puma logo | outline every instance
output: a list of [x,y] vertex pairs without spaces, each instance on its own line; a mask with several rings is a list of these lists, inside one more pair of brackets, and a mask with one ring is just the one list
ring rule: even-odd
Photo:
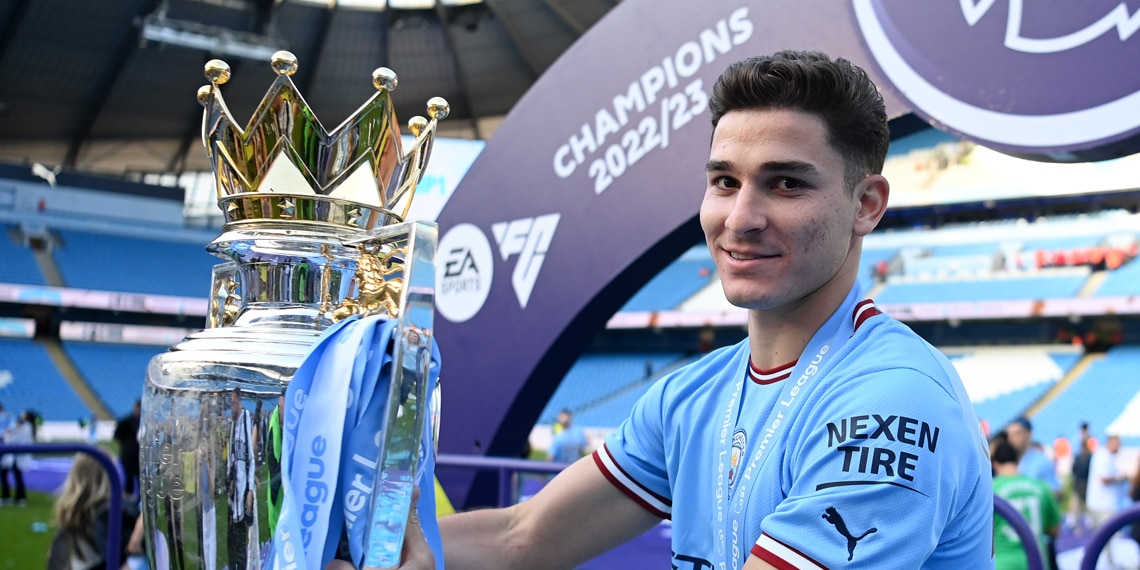
[[834,507],[828,507],[822,517],[829,523],[835,526],[837,531],[847,539],[847,549],[849,554],[848,561],[853,560],[853,552],[858,542],[870,534],[877,532],[877,528],[873,527],[867,530],[857,537],[852,535],[842,517]]

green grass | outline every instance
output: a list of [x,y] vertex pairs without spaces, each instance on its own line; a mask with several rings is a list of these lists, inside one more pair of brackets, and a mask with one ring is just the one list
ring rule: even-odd
[[[0,570],[23,570],[37,568],[42,568],[46,565],[47,555],[54,532],[52,521],[53,496],[29,491],[27,507],[11,506],[0,507],[0,536],[4,545],[0,550]],[[32,531],[33,523],[45,523],[49,525],[47,532],[36,532]]]

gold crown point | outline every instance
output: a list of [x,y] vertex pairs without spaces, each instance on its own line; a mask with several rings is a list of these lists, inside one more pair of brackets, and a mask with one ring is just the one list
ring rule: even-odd
[[408,126],[409,130],[413,135],[418,137],[423,130],[428,124],[428,120],[421,116],[414,116],[408,120]]
[[374,87],[379,91],[386,91],[390,92],[396,89],[398,82],[397,74],[392,70],[386,67],[380,67],[373,71],[372,78]]
[[272,68],[277,75],[282,76],[290,76],[294,74],[298,67],[298,61],[296,56],[290,52],[283,49],[272,54],[270,62]]
[[427,111],[429,116],[437,121],[442,120],[447,117],[450,112],[450,105],[443,97],[432,97],[427,104]]
[[205,85],[199,88],[197,92],[197,99],[200,104],[204,107],[208,105],[213,92],[212,86]]
[[230,67],[225,61],[218,59],[212,59],[205,64],[205,76],[215,85],[223,85],[230,79],[231,73]]

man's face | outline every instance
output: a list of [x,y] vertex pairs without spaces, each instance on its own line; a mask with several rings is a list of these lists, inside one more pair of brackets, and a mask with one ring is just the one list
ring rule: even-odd
[[857,253],[852,250],[856,236],[870,232],[878,218],[869,224],[857,220],[860,209],[859,191],[850,196],[844,184],[844,160],[827,141],[825,124],[815,115],[789,110],[751,110],[730,112],[722,117],[714,133],[707,170],[707,186],[699,217],[711,253],[719,271],[725,295],[731,303],[744,308],[762,310],[798,306],[824,290],[849,287],[857,270]]
[[1106,447],[1110,452],[1115,453],[1119,450],[1120,446],[1120,438],[1116,436],[1113,436],[1108,438],[1106,442]]
[[567,426],[570,420],[570,416],[565,413],[559,413],[557,417],[557,423],[563,426]]
[[1024,453],[1028,448],[1031,441],[1031,433],[1019,424],[1015,423],[1009,426],[1006,431],[1010,444],[1020,453]]

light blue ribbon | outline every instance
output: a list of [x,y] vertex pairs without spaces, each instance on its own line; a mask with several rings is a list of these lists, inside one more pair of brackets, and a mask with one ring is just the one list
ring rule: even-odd
[[[347,318],[326,330],[297,371],[285,393],[282,465],[283,504],[274,535],[274,567],[280,569],[321,570],[334,558],[342,529],[346,530],[354,562],[360,567],[364,557],[366,529],[373,498],[379,451],[378,442],[382,440],[393,360],[388,350],[397,322],[379,316]],[[433,342],[431,375],[423,380],[433,386],[439,370],[439,356]],[[431,443],[430,438],[420,442],[420,458]],[[425,406],[420,413],[429,413]]]

